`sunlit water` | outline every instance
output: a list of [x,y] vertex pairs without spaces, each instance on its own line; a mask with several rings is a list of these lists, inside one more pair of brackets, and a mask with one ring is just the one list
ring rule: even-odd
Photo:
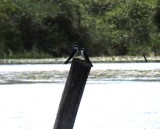
[[[94,64],[94,66],[91,70],[84,92],[77,116],[74,127],[74,129],[160,129],[160,67],[159,63],[105,63],[103,64]],[[52,129],[56,115],[61,96],[65,83],[70,66],[69,64],[67,65],[50,64],[32,65],[28,64],[26,65],[0,65],[0,125],[0,129]]]

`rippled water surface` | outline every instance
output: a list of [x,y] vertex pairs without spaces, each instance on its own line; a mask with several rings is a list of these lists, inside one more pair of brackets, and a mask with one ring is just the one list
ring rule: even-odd
[[[75,124],[74,129],[160,129],[160,63],[95,63],[93,68],[92,68],[87,82],[82,100],[80,105]],[[52,129],[53,127],[58,107],[70,66],[70,64],[66,65],[62,64],[21,64],[17,65],[0,65],[0,129]]]
[[[104,83],[104,81],[120,81],[118,80],[125,81],[131,81],[135,80],[140,81],[159,81],[160,79],[160,67],[159,63],[96,63],[98,64],[94,64],[94,66],[91,70],[91,72],[88,80],[90,84],[95,82],[95,81],[99,83]],[[20,65],[0,65],[0,82],[1,84],[14,83],[36,83],[40,82],[46,83],[44,82],[64,83],[68,74],[69,68],[70,68],[70,64],[66,65],[62,64],[24,64]]]

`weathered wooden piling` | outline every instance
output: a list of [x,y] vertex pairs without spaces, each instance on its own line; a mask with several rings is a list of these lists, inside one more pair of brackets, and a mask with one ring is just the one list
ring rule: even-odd
[[59,107],[53,129],[73,129],[74,124],[77,113],[79,106],[83,93],[88,76],[91,68],[91,65],[84,61],[80,59],[74,58],[71,64],[71,66],[67,80],[65,86],[61,99],[59,106]]

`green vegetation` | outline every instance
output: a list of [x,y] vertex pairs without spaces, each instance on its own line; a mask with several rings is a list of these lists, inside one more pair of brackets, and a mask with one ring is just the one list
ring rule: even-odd
[[0,0],[0,58],[32,58],[59,57],[68,55],[73,44],[78,44],[79,46],[86,47],[91,56],[114,55],[140,55],[145,52],[148,55],[160,55],[160,10],[160,1],[150,0],[102,0],[97,1],[89,0],[86,1],[82,0]]

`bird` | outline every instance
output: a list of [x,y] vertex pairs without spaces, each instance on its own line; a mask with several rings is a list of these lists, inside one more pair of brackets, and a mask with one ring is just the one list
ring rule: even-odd
[[73,45],[73,49],[67,60],[63,63],[66,64],[71,60],[71,59],[75,57],[78,51],[78,45]]
[[89,59],[88,54],[86,52],[85,48],[81,48],[81,55],[85,60],[86,61],[93,67],[93,66],[90,60]]

